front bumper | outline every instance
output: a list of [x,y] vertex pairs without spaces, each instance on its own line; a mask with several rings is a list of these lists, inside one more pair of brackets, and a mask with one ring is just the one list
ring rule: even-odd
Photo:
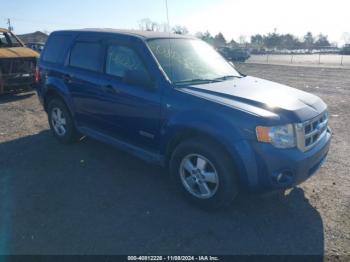
[[36,62],[36,58],[14,58],[10,59],[0,59],[0,94],[9,91],[14,90],[21,89],[25,86],[33,85],[34,81],[34,75]]
[[18,90],[22,89],[25,87],[32,86],[34,82],[34,75],[32,74],[13,74],[9,75],[3,75],[1,80],[0,78],[0,94]]
[[3,80],[4,86],[13,87],[13,86],[17,86],[25,84],[33,84],[34,82],[34,74],[32,73],[21,73],[17,74],[3,75]]
[[[310,151],[303,152],[296,148],[290,149],[278,149],[269,144],[254,142],[251,145],[256,164],[256,182],[248,184],[248,187],[254,191],[266,191],[278,189],[286,189],[297,185],[305,181],[317,172],[325,161],[328,155],[331,139],[331,131],[328,129],[326,133],[314,147]],[[247,172],[248,179],[248,183],[254,180],[249,178],[250,174]]]

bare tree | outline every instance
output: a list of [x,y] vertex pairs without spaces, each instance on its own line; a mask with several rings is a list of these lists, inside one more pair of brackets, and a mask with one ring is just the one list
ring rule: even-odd
[[141,19],[138,23],[139,25],[139,29],[145,31],[159,31],[160,27],[158,23],[155,22],[148,18],[143,18],[145,19]]
[[171,31],[170,28],[169,24],[165,22],[161,23],[159,25],[159,31],[162,32],[169,32]]
[[315,39],[311,32],[307,32],[307,33],[304,37],[304,47],[309,50],[311,50],[313,48],[315,41]]
[[183,35],[187,35],[189,33],[188,29],[184,26],[179,25],[175,25],[172,29],[173,33]]
[[247,41],[247,37],[244,35],[240,35],[239,38],[239,44],[242,46],[246,46],[248,42]]

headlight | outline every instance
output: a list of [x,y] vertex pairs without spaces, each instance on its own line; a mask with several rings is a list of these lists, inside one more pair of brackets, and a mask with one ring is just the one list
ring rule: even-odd
[[278,148],[291,148],[296,146],[296,141],[295,136],[294,127],[292,124],[288,124],[288,125],[269,127],[258,126],[256,129],[257,138],[259,142],[271,143],[273,145]]

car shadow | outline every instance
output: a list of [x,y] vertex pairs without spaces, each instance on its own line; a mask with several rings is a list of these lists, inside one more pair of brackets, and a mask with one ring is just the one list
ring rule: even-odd
[[240,197],[230,208],[213,213],[203,211],[188,204],[173,188],[165,171],[118,150],[87,138],[74,145],[61,145],[52,137],[50,132],[44,131],[38,134],[0,143],[0,254],[159,254],[250,254],[307,255],[311,254],[323,256],[324,252],[323,222],[319,213],[309,202],[301,188],[294,189],[282,198],[248,196]]
[[0,96],[0,104],[3,104],[11,102],[23,100],[33,96],[36,93],[33,91],[26,91],[22,93],[19,91],[15,92],[13,92],[2,94]]

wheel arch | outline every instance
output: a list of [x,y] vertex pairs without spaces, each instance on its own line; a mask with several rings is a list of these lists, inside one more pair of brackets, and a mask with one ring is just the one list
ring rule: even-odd
[[74,115],[71,105],[68,100],[68,99],[65,94],[53,85],[49,85],[47,88],[47,89],[44,96],[44,109],[47,113],[48,111],[48,106],[50,101],[55,98],[58,99],[60,99],[67,107],[71,116],[75,116]]
[[230,138],[219,136],[218,133],[213,133],[207,130],[191,127],[182,127],[175,130],[173,134],[169,139],[166,145],[164,155],[165,163],[164,163],[167,168],[169,167],[169,162],[174,151],[179,145],[185,141],[192,139],[201,138],[205,141],[210,141],[215,144],[226,153],[233,165],[233,167],[237,173],[238,181],[241,186],[247,189],[250,185],[256,185],[258,181],[255,161],[255,157],[250,147],[246,141],[242,140],[236,140],[232,137]]
[[209,141],[213,143],[223,150],[233,162],[233,163],[235,167],[238,163],[235,162],[238,160],[233,158],[232,153],[221,139],[210,133],[196,128],[190,127],[183,127],[174,134],[169,140],[169,141],[166,146],[165,153],[165,157],[166,165],[168,165],[170,159],[172,154],[179,145],[184,142],[193,139],[203,139],[203,141]]

